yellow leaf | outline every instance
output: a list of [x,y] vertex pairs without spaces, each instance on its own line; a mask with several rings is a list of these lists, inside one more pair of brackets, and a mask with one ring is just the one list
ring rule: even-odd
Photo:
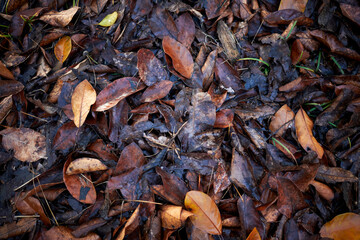
[[84,123],[87,116],[90,111],[90,107],[95,103],[96,99],[96,92],[90,83],[86,80],[83,81],[77,85],[73,93],[71,101],[72,109],[74,116],[74,124],[78,127],[82,126],[83,122]]
[[341,214],[333,218],[331,221],[324,224],[320,231],[321,237],[325,238],[331,238],[335,240],[341,240],[360,239],[360,215],[353,213],[350,212],[348,213]]
[[118,17],[118,15],[117,11],[113,12],[112,14],[108,14],[99,24],[99,25],[104,27],[108,27],[114,24],[116,21]]
[[324,151],[322,147],[313,135],[312,131],[313,127],[313,123],[304,110],[301,108],[297,113],[295,117],[295,123],[296,133],[298,140],[301,145],[307,152],[311,150],[316,152],[318,156],[319,159],[321,159],[324,153]]
[[64,36],[59,40],[55,46],[54,51],[54,53],[57,59],[62,63],[67,59],[71,51],[72,46],[71,39],[69,36]]
[[185,197],[184,205],[190,212],[195,215],[189,217],[194,225],[194,226],[210,234],[221,235],[222,231],[222,225],[221,216],[218,208],[213,200],[206,194],[202,192],[198,191],[189,191]]

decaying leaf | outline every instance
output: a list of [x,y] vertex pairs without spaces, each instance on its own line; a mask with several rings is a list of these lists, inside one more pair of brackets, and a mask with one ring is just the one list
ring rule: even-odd
[[24,234],[33,230],[33,229],[36,225],[37,220],[38,219],[29,217],[30,218],[21,218],[19,221],[10,223],[8,224],[4,224],[4,225],[0,227],[0,239],[7,239],[12,238],[16,236]]
[[72,235],[72,229],[68,228],[64,226],[55,226],[50,229],[46,231],[42,232],[42,238],[46,239],[63,240],[99,240],[101,239],[100,236],[95,233],[90,233],[85,236],[81,238],[77,238]]
[[321,159],[324,153],[324,151],[322,147],[313,135],[312,130],[314,125],[312,121],[308,116],[305,111],[301,108],[297,113],[295,117],[295,122],[296,134],[299,142],[304,149],[308,152],[311,150],[317,153],[319,159],[320,158]]
[[76,86],[71,99],[72,110],[74,115],[74,123],[77,127],[81,127],[85,121],[85,120],[87,116],[90,111],[90,107],[95,103],[96,99],[96,92],[95,90],[90,83],[86,80],[84,80]]
[[129,234],[135,230],[138,226],[140,221],[140,209],[141,205],[140,204],[132,214],[131,216],[127,221],[124,227],[117,238],[115,239],[118,240],[123,240],[125,236],[125,235]]
[[322,227],[320,231],[321,237],[326,238],[330,238],[336,240],[337,240],[360,239],[360,215],[354,213],[348,212],[349,213],[344,213],[339,215],[335,217],[329,222],[325,223]]
[[116,11],[112,13],[107,15],[99,24],[100,26],[107,27],[112,26],[116,21],[118,17],[118,15],[117,11]]
[[66,174],[71,175],[82,173],[97,171],[106,170],[107,168],[107,166],[103,164],[100,160],[93,158],[81,158],[75,160],[70,163],[66,171]]
[[71,8],[60,12],[54,11],[50,11],[41,16],[40,19],[41,20],[53,26],[58,27],[64,27],[68,25],[71,21],[73,17],[76,13],[80,7],[77,7],[75,6]]
[[162,98],[166,96],[170,91],[174,83],[172,81],[164,80],[162,81],[157,83],[147,88],[144,92],[140,100],[142,102],[151,102]]
[[281,0],[280,3],[278,10],[288,9],[292,9],[296,10],[300,12],[304,12],[307,4],[308,0]]
[[285,104],[278,110],[272,118],[269,127],[269,129],[278,136],[283,136],[283,135],[287,129],[291,126],[291,120],[294,119],[295,115],[291,109]]
[[71,39],[69,36],[64,36],[59,40],[55,46],[54,51],[56,58],[62,63],[67,59],[71,51],[72,46]]
[[45,144],[46,139],[43,135],[31,129],[27,128],[9,128],[1,131],[0,133],[3,137],[2,138],[2,143],[3,147],[7,150],[13,149],[15,154],[14,157],[21,161],[32,162],[37,161],[42,158],[46,158],[46,142]]
[[181,206],[166,205],[161,207],[160,213],[162,226],[163,227],[167,229],[177,229],[181,227],[185,222],[188,217],[193,215],[194,214],[183,209],[182,208]]
[[220,213],[218,208],[213,200],[206,194],[202,192],[198,191],[191,191],[186,194],[184,203],[185,207],[192,213],[195,215],[190,216],[192,223],[198,228],[208,233],[216,235],[222,235],[222,225]]

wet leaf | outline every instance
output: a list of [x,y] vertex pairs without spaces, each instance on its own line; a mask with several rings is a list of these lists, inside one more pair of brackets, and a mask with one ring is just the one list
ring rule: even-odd
[[65,184],[67,189],[74,198],[83,203],[88,204],[94,204],[96,200],[96,191],[94,186],[92,182],[91,181],[91,177],[89,174],[83,173],[84,174],[68,175],[66,172],[69,166],[72,161],[72,156],[69,156],[63,167],[63,180]]
[[343,14],[345,16],[355,23],[359,26],[360,26],[360,7],[344,3],[340,3],[340,7]]
[[145,158],[143,153],[140,147],[135,143],[131,143],[124,148],[118,161],[114,172],[114,175],[119,175],[117,174],[123,173],[127,171],[132,170],[135,168],[139,168],[143,165],[145,164]]
[[233,125],[232,121],[233,123],[234,114],[233,110],[229,109],[222,109],[216,113],[216,120],[214,124],[214,128],[227,128]]
[[149,26],[154,35],[159,38],[162,39],[166,36],[168,36],[174,39],[177,39],[178,34],[178,30],[174,21],[172,17],[168,11],[159,6],[154,9],[153,10],[149,19]]
[[307,4],[308,0],[281,0],[280,3],[278,10],[288,9],[292,9],[296,10],[300,12],[304,12]]
[[40,19],[41,20],[53,26],[58,27],[66,27],[71,21],[73,17],[76,13],[80,7],[76,7],[76,6],[71,8],[60,12],[54,11],[50,11],[41,16]]
[[117,238],[115,239],[118,240],[123,240],[125,236],[131,233],[139,226],[140,220],[140,209],[141,205],[139,205],[134,212],[133,212],[131,216],[127,221],[124,227]]
[[4,63],[1,60],[0,62],[0,76],[5,78],[6,79],[15,80],[14,76],[12,72],[8,70]]
[[215,69],[215,73],[216,77],[220,80],[220,82],[223,86],[223,87],[228,93],[233,94],[243,88],[243,84],[241,82],[238,74],[232,66],[222,58],[217,58],[216,61]]
[[44,232],[42,232],[42,236],[44,239],[63,240],[88,240],[99,240],[102,238],[95,233],[90,233],[84,237],[81,238],[77,238],[72,235],[72,231],[71,229],[64,226],[55,226],[50,229]]
[[15,221],[11,223],[5,224],[4,225],[0,227],[0,239],[7,239],[15,237],[19,235],[22,235],[33,230],[33,229],[36,225],[37,221],[37,218],[33,218],[29,217],[30,218],[22,218],[18,221]]
[[331,238],[335,240],[360,239],[360,215],[354,213],[348,212],[349,213],[344,213],[336,216],[329,222],[325,223],[322,227],[320,231],[321,237],[326,238]]
[[42,158],[46,158],[46,142],[45,144],[46,139],[43,135],[31,129],[27,128],[8,128],[0,132],[0,135],[2,135],[2,143],[3,147],[7,150],[13,149],[15,153],[14,155],[19,161],[33,162],[37,161]]
[[358,180],[356,176],[354,176],[352,172],[348,170],[338,167],[330,167],[322,165],[321,165],[318,170],[316,177],[316,179],[327,183],[332,183],[334,184],[340,182],[355,182]]
[[195,215],[190,216],[192,223],[198,228],[210,234],[218,235],[222,235],[222,225],[220,213],[218,208],[213,200],[206,194],[202,192],[198,191],[191,191],[186,194],[184,203],[185,207],[192,213]]
[[104,88],[98,95],[96,99],[95,105],[93,107],[94,111],[105,111],[115,106],[119,102],[123,99],[138,91],[142,90],[145,86],[144,84],[140,83],[138,79],[133,77],[125,77],[116,80]]
[[225,2],[222,0],[206,0],[205,3],[205,7],[206,15],[208,19],[212,19],[222,14],[228,6],[231,3],[227,1]]
[[304,149],[308,152],[311,150],[317,153],[319,159],[320,158],[321,159],[324,153],[324,151],[322,147],[318,142],[313,135],[312,130],[314,125],[312,121],[308,116],[305,111],[301,108],[297,113],[295,117],[295,122],[296,134],[299,142]]
[[100,160],[93,158],[80,158],[71,162],[68,167],[66,171],[67,176],[68,175],[71,175],[83,173],[90,172],[105,170],[107,169],[107,166],[103,164]]
[[71,121],[62,125],[58,130],[55,136],[53,141],[53,145],[55,150],[65,150],[70,148],[74,146],[75,144],[76,139],[76,135],[78,131],[78,129],[75,125],[73,121]]
[[304,14],[296,10],[292,9],[285,9],[277,11],[276,11],[269,14],[263,19],[268,23],[272,25],[281,24],[290,24],[292,20],[296,20],[298,26],[304,25],[306,26],[310,26],[313,24],[313,20],[304,16]]
[[1,85],[0,92],[0,97],[6,97],[10,95],[14,95],[20,92],[24,87],[24,85],[18,81],[12,80],[0,80],[0,87]]
[[77,127],[81,127],[85,121],[87,116],[90,111],[90,107],[95,103],[96,99],[96,92],[95,90],[90,83],[86,80],[84,80],[76,86],[71,99],[72,110],[74,115],[74,123]]
[[152,102],[156,100],[160,99],[166,96],[170,91],[174,83],[172,81],[164,80],[162,81],[157,83],[147,88],[142,95],[140,99],[141,102]]
[[291,60],[293,65],[295,65],[299,63],[308,58],[309,58],[310,54],[309,53],[304,47],[299,39],[296,39],[293,43],[291,49]]
[[189,49],[195,37],[195,25],[193,20],[190,14],[186,12],[178,17],[175,22],[178,30],[178,35],[177,40],[181,43],[187,48]]
[[248,236],[246,240],[261,240],[260,234],[259,233],[256,228],[257,227],[255,227]]
[[102,18],[102,20],[98,25],[105,27],[108,27],[113,25],[116,21],[118,17],[118,15],[117,11],[116,11],[112,13],[107,15],[103,20]]
[[193,72],[194,64],[191,54],[187,48],[180,43],[174,39],[166,35],[163,39],[162,44],[164,52],[171,58],[174,69],[186,78],[190,78],[191,77]]
[[269,128],[272,132],[272,133],[276,133],[275,135],[279,136],[283,136],[286,130],[291,127],[292,123],[291,120],[293,120],[295,116],[294,112],[285,104],[278,110],[272,118],[270,123]]
[[54,52],[57,59],[62,63],[67,59],[71,51],[72,46],[71,39],[69,36],[64,36],[58,41],[54,48]]
[[152,51],[143,48],[138,51],[137,56],[138,60],[137,62],[137,66],[139,70],[139,74],[140,78],[147,86],[151,86],[157,82],[163,81],[164,80],[169,79],[169,76],[166,70],[163,66],[160,60],[156,58]]

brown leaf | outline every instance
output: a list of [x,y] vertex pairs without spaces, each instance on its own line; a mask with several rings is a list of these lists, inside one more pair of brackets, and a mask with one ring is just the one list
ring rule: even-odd
[[228,188],[231,184],[229,176],[223,163],[219,162],[218,165],[217,169],[214,176],[214,180],[213,184],[214,194],[216,194],[219,192],[221,192]]
[[75,237],[71,234],[72,230],[64,226],[55,226],[48,230],[49,231],[42,232],[42,237],[43,239],[62,240],[101,240],[100,236],[94,233],[90,233],[84,237],[80,238],[77,238]]
[[308,0],[281,0],[280,3],[278,10],[288,9],[292,9],[296,10],[300,12],[304,12],[307,4]]
[[296,39],[293,43],[291,49],[291,60],[293,65],[295,65],[302,61],[308,59],[310,55],[309,53],[304,47],[299,39]]
[[0,63],[0,76],[5,78],[6,79],[15,80],[14,76],[11,71],[10,72],[1,60]]
[[94,88],[92,86],[87,80],[84,80],[76,86],[71,99],[72,110],[74,114],[74,123],[77,127],[81,127],[85,121],[87,116],[90,111],[90,107],[95,103],[96,99],[96,92]]
[[222,109],[216,113],[216,120],[214,124],[214,128],[228,128],[233,125],[233,123],[234,113],[232,109]]
[[104,88],[98,95],[95,103],[93,107],[94,111],[105,111],[115,106],[119,102],[123,99],[132,94],[143,89],[146,86],[136,78],[132,77],[125,77],[116,80]]
[[141,203],[136,209],[131,216],[127,221],[124,227],[117,238],[115,239],[118,240],[123,240],[125,236],[131,233],[139,226],[140,220],[140,211]]
[[117,175],[124,172],[138,168],[145,164],[145,158],[141,149],[137,144],[133,142],[125,147],[121,153],[121,155],[117,163],[115,170],[114,175]]
[[177,39],[178,34],[178,30],[174,21],[170,13],[165,9],[159,6],[154,9],[153,10],[149,19],[149,26],[154,35],[159,38],[162,39],[166,36],[168,36],[174,39]]
[[36,226],[37,218],[33,218],[29,217],[30,218],[22,218],[21,217],[19,221],[14,221],[11,223],[5,224],[2,226],[0,226],[0,239],[7,239],[12,238],[19,235],[22,235],[33,230],[34,227]]
[[269,14],[263,19],[268,23],[272,25],[283,24],[290,24],[292,20],[296,20],[297,22],[297,26],[303,26],[301,25],[309,26],[313,24],[313,20],[304,16],[304,14],[296,10],[292,9],[285,9],[277,11],[276,11]]
[[142,95],[140,99],[141,102],[152,102],[156,100],[160,99],[166,96],[170,91],[174,83],[172,81],[164,80],[162,81],[157,83],[147,88]]
[[70,148],[74,146],[75,144],[76,139],[76,135],[79,129],[75,126],[73,121],[69,121],[61,126],[58,130],[55,136],[53,141],[53,145],[55,150],[65,150]]
[[318,170],[316,177],[317,180],[328,183],[332,183],[334,184],[340,182],[355,182],[359,179],[350,171],[339,167],[330,167],[322,165],[321,165]]
[[248,236],[246,240],[261,240],[260,234],[259,233],[257,229],[255,228],[257,227],[255,227]]
[[71,51],[72,46],[71,42],[71,38],[68,36],[64,36],[58,41],[54,48],[54,53],[57,59],[62,63],[67,59]]
[[233,62],[240,58],[240,54],[237,48],[237,44],[234,36],[230,29],[223,20],[220,20],[217,25],[217,28],[218,36],[223,47],[225,51],[226,55],[229,59],[229,60]]
[[163,80],[169,79],[169,77],[168,73],[164,67],[163,66],[160,60],[156,58],[152,51],[143,48],[138,51],[137,55],[138,61],[137,60],[137,65],[139,72],[140,79],[148,86],[152,86],[154,84]]
[[332,189],[325,184],[322,183],[314,180],[309,183],[314,186],[316,190],[319,194],[322,197],[328,201],[332,201],[332,200],[334,197],[334,193]]
[[272,133],[277,133],[274,135],[279,136],[283,136],[286,130],[291,127],[292,124],[291,120],[294,119],[295,115],[293,111],[285,104],[278,110],[272,118],[270,123],[269,128],[270,129]]
[[297,113],[295,117],[295,122],[296,134],[299,142],[304,149],[304,150],[308,152],[311,150],[317,153],[319,159],[321,159],[324,153],[324,151],[322,147],[318,142],[313,135],[312,131],[313,127],[313,123],[304,110],[301,108]]
[[360,26],[360,7],[344,3],[340,3],[340,7],[342,12],[344,16],[348,18],[359,26]]
[[214,18],[222,14],[229,5],[230,2],[228,1],[224,2],[223,0],[206,0],[205,3],[205,7],[206,15],[209,20]]
[[186,78],[190,78],[191,77],[193,72],[194,64],[191,54],[187,48],[173,38],[169,37],[170,36],[165,36],[162,42],[163,49],[166,54],[171,58],[174,69]]
[[107,170],[107,166],[103,164],[100,160],[93,158],[80,158],[71,162],[68,167],[66,171],[66,174],[71,175],[89,172],[99,171],[103,170]]
[[41,20],[53,26],[58,27],[64,27],[68,25],[80,7],[76,7],[76,6],[71,8],[60,12],[54,11],[50,11],[41,16],[40,19]]
[[13,149],[15,153],[14,157],[21,161],[32,162],[36,161],[42,158],[46,158],[46,138],[41,134],[31,129],[27,128],[9,128],[1,131],[0,133],[3,137],[2,138],[2,143],[3,147],[7,150]]
[[80,225],[74,230],[71,232],[74,237],[79,238],[86,236],[89,232],[93,231],[107,223],[107,221],[101,218],[95,218]]
[[347,212],[349,213],[345,213],[335,216],[331,221],[324,224],[320,230],[321,237],[326,238],[330,238],[335,240],[358,239],[360,238],[360,215],[355,213]]
[[181,14],[175,21],[178,31],[177,40],[181,43],[187,48],[189,49],[195,37],[195,25],[193,20],[191,16],[188,12]]
[[186,195],[184,203],[185,207],[192,213],[195,215],[190,216],[191,221],[196,227],[210,234],[218,235],[222,235],[222,227],[221,216],[218,208],[213,200],[206,194],[202,192],[198,191],[189,191]]
[[227,89],[227,92],[232,94],[238,91],[243,88],[243,84],[241,83],[240,78],[238,74],[234,68],[227,62],[223,59],[221,58],[217,58],[216,61],[215,70],[215,74],[217,78],[223,86],[226,91]]
[[1,124],[3,120],[4,120],[11,110],[13,106],[13,102],[12,95],[10,95],[8,96],[3,98],[0,102],[0,124]]
[[180,228],[185,222],[188,217],[193,215],[193,214],[185,210],[183,210],[181,206],[165,205],[166,206],[162,206],[159,212],[160,213],[162,226],[163,227],[167,229],[175,229],[173,230]]
[[66,172],[69,166],[72,161],[72,157],[70,155],[65,163],[63,169],[63,180],[65,184],[67,189],[74,198],[83,203],[88,204],[94,204],[96,200],[96,191],[94,186],[92,182],[91,181],[91,176],[88,174],[83,173],[85,174],[70,175],[66,174]]
[[0,87],[1,85],[0,92],[0,97],[6,97],[10,95],[14,95],[18,93],[23,90],[24,86],[23,84],[18,81],[12,80],[0,80]]

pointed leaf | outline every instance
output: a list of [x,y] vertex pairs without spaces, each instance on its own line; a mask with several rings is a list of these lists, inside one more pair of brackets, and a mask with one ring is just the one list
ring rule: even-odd
[[106,170],[107,168],[107,166],[103,164],[100,160],[93,158],[80,158],[71,162],[68,167],[66,171],[66,174],[71,175],[82,173],[97,171]]
[[112,13],[107,15],[99,24],[100,26],[107,27],[112,26],[116,21],[118,17],[118,15],[117,11],[116,11]]
[[185,207],[193,214],[190,218],[193,224],[198,228],[210,234],[218,235],[222,235],[222,223],[220,213],[218,208],[213,200],[206,194],[202,192],[198,191],[191,191],[186,194],[184,203]]
[[156,100],[160,99],[166,96],[170,91],[173,85],[173,82],[171,81],[165,80],[160,82],[159,82],[151,86],[146,89],[141,97],[140,101],[143,102],[152,102]]
[[276,133],[277,136],[282,136],[285,132],[291,125],[291,120],[294,119],[295,115],[293,111],[285,104],[278,110],[272,118],[270,124],[269,128],[272,132],[273,133],[277,132]]
[[246,240],[261,240],[260,234],[259,233],[256,228],[256,226],[251,232],[247,238]]
[[95,103],[96,99],[96,92],[95,90],[90,83],[86,80],[85,80],[76,86],[71,99],[72,110],[74,114],[74,123],[77,127],[81,127],[85,121],[85,120],[87,116],[90,111],[90,107]]
[[301,108],[297,113],[295,117],[295,122],[296,134],[299,142],[304,149],[308,152],[311,150],[317,153],[319,159],[320,158],[321,159],[324,153],[324,151],[322,147],[319,143],[315,138],[312,133],[313,123],[304,110]]
[[320,231],[321,237],[326,238],[331,238],[335,240],[360,239],[360,215],[353,213],[350,212],[348,213],[341,214],[333,218],[331,221],[324,224]]
[[80,7],[72,7],[72,8],[59,12],[55,11],[51,11],[46,13],[40,17],[40,21],[41,20],[53,26],[58,27],[64,27],[68,25]]
[[140,209],[141,205],[139,205],[133,213],[126,223],[124,227],[117,238],[115,239],[118,240],[123,240],[125,236],[125,235],[129,234],[135,230],[139,225],[140,221]]
[[67,59],[71,51],[72,46],[71,39],[69,36],[64,36],[59,40],[55,46],[54,51],[54,53],[57,59],[62,63]]

